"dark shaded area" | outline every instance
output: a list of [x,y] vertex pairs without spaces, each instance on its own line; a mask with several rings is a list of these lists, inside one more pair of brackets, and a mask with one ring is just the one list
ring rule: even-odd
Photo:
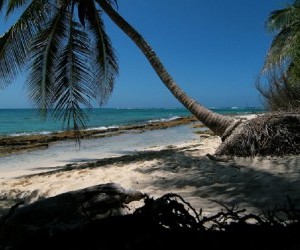
[[[244,207],[249,207],[254,208],[258,213],[262,213],[275,206],[282,206],[286,203],[287,195],[291,198],[300,210],[300,196],[299,192],[300,184],[300,174],[299,169],[300,163],[300,159],[291,159],[289,164],[285,163],[290,169],[286,168],[284,173],[280,175],[273,174],[263,169],[264,162],[261,158],[261,163],[262,169],[257,169],[241,165],[233,160],[225,162],[227,163],[213,161],[206,157],[201,157],[188,155],[183,152],[176,152],[176,154],[159,158],[159,164],[150,168],[142,168],[135,170],[145,174],[153,174],[157,171],[165,171],[170,178],[158,177],[144,184],[142,188],[149,186],[153,186],[160,190],[180,190],[188,186],[193,190],[193,196],[210,200],[212,199],[221,202],[227,206],[241,205],[242,202]],[[293,178],[288,180],[286,173],[293,173]],[[279,164],[281,162],[277,159],[273,165]],[[212,206],[217,206],[212,200]],[[179,166],[175,168],[173,162]]]
[[[144,206],[138,209],[132,214],[115,216],[99,219],[86,218],[80,225],[72,226],[72,220],[58,219],[47,228],[43,227],[24,238],[20,231],[17,237],[9,236],[14,239],[8,246],[5,240],[0,241],[1,250],[9,246],[9,249],[131,249],[208,249],[212,250],[219,249],[241,249],[246,250],[250,249],[265,250],[291,250],[300,248],[299,234],[300,230],[300,211],[294,209],[291,201],[288,208],[274,210],[265,217],[259,217],[255,215],[245,213],[243,210],[231,209],[224,207],[223,211],[209,218],[203,217],[178,195],[174,194],[167,194],[157,199],[146,198]],[[12,210],[11,217],[16,212]]]
[[231,135],[227,137],[217,150],[216,155],[228,155],[245,157],[252,156],[271,156],[296,155],[300,154],[300,113],[284,112],[278,112],[264,115],[250,120],[240,125]]

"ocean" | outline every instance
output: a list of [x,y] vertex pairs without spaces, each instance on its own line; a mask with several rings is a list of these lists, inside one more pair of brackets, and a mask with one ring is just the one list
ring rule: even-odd
[[[166,121],[182,117],[190,116],[192,114],[185,109],[181,108],[173,109],[130,109],[108,108],[96,108],[87,112],[88,118],[85,129],[105,129],[113,127],[117,127],[125,125],[143,124],[160,121]],[[50,117],[44,120],[40,117],[35,109],[0,109],[0,135],[11,136],[15,136],[35,134],[48,134],[54,132],[62,131],[66,129],[62,125],[62,121],[56,120]],[[230,107],[228,108],[210,108],[215,112],[223,114],[250,114],[263,112],[263,109],[259,108],[250,108]]]

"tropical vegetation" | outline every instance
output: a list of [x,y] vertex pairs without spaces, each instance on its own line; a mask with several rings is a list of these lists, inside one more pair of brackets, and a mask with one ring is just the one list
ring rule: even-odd
[[262,96],[262,100],[266,109],[272,111],[295,111],[300,110],[300,82],[294,78],[292,79],[287,76],[287,72],[275,70],[266,72],[263,76],[259,77],[256,83],[256,87]]
[[299,79],[300,67],[299,65],[300,61],[300,0],[294,0],[293,4],[290,4],[285,8],[273,11],[269,16],[266,23],[266,27],[269,32],[276,33],[273,39],[267,55],[265,61],[263,68],[264,71],[275,69],[279,67],[285,69],[290,77],[294,76]]
[[285,8],[273,11],[269,16],[266,23],[267,30],[275,34],[264,63],[261,78],[265,77],[267,83],[264,85],[261,80],[257,82],[257,88],[264,98],[267,107],[271,110],[288,110],[298,108],[300,108],[300,0],[295,0]]
[[[1,87],[5,87],[13,81],[17,73],[29,65],[29,71],[26,84],[30,99],[34,102],[35,106],[45,115],[48,110],[53,109],[53,115],[57,118],[62,118],[69,128],[71,121],[76,132],[84,125],[87,118],[81,107],[91,108],[90,99],[95,98],[101,103],[105,102],[113,88],[118,69],[117,61],[110,40],[105,32],[105,28],[94,1],[45,1],[41,0],[23,1],[12,1],[0,0],[0,10],[4,11],[6,6],[6,18],[10,17],[17,8],[23,7],[23,11],[20,17],[15,23],[0,39],[0,71]],[[73,18],[78,12],[78,19]]]

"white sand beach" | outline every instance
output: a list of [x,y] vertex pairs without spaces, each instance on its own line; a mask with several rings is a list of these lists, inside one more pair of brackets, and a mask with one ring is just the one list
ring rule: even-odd
[[[300,207],[300,156],[295,156],[260,158],[237,158],[223,160],[213,159],[206,154],[214,154],[215,150],[221,142],[219,137],[206,135],[201,137],[193,133],[193,137],[187,137],[180,141],[173,141],[147,147],[136,146],[129,149],[130,153],[124,152],[118,155],[103,155],[102,159],[88,160],[81,162],[75,162],[65,165],[47,166],[43,168],[48,161],[40,162],[40,168],[32,172],[17,168],[13,171],[1,171],[0,176],[0,200],[15,198],[26,198],[29,203],[40,198],[52,196],[65,192],[104,183],[115,182],[127,189],[134,189],[148,194],[153,197],[158,197],[170,192],[179,194],[197,210],[202,209],[204,215],[216,214],[222,207],[221,203],[230,207],[235,206],[241,209],[245,209],[249,212],[261,214],[268,209],[284,206],[289,198],[296,207]],[[130,206],[138,207],[142,203],[136,202]]]

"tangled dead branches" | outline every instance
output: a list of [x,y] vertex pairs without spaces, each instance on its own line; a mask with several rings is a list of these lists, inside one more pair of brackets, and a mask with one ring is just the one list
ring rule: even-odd
[[289,224],[299,222],[300,216],[300,211],[294,207],[291,200],[287,197],[287,205],[283,208],[275,208],[272,210],[268,210],[265,214],[260,216],[253,214],[248,214],[245,209],[240,210],[234,206],[230,208],[223,204],[217,201],[213,201],[224,207],[221,211],[215,215],[207,217],[202,215],[202,209],[198,212],[178,194],[169,193],[159,198],[155,199],[147,197],[145,200],[145,205],[134,212],[134,215],[142,215],[148,217],[150,217],[153,222],[169,230],[180,231],[190,230],[193,231],[226,231],[226,229],[234,224],[257,225],[255,226],[267,225],[271,226],[278,225],[285,227],[289,226]]
[[[201,222],[199,215],[193,207],[180,196],[172,193],[169,193],[165,195],[155,200],[155,199],[147,197],[145,200],[145,205],[134,212],[134,215],[141,216],[150,217],[153,223],[158,225],[169,230],[180,231],[193,230],[198,231],[205,230]],[[190,210],[192,213],[191,215]]]
[[245,210],[239,210],[235,207],[229,208],[223,205],[224,209],[217,214],[209,217],[202,216],[202,210],[198,212],[179,195],[169,193],[157,199],[145,197],[145,205],[131,214],[115,216],[102,219],[93,219],[72,229],[64,224],[64,228],[54,234],[45,233],[45,229],[20,242],[10,245],[10,249],[129,249],[195,249],[208,249],[212,250],[223,249],[244,249],[285,250],[300,249],[299,233],[300,229],[300,211],[293,207],[290,200],[286,208],[279,209],[277,208],[262,216],[247,214]]

